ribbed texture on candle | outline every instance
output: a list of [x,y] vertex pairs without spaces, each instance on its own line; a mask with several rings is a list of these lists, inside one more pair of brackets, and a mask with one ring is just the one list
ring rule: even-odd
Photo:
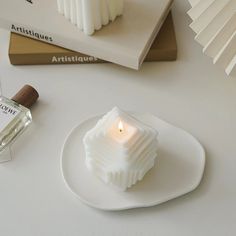
[[[142,180],[146,173],[154,166],[157,155],[157,131],[117,108],[114,108],[111,112],[107,113],[97,124],[94,128],[87,133],[84,138],[84,144],[86,155],[86,165],[90,171],[104,182],[108,184],[116,187],[121,190],[125,190],[135,184],[139,181]],[[111,126],[117,121],[118,118],[135,128],[133,134],[128,139],[123,142],[115,141],[110,135]]]
[[116,17],[122,15],[124,6],[124,0],[57,0],[58,9],[59,13],[63,14],[63,15],[80,29],[84,31],[84,33],[88,35],[92,35],[96,30],[100,30],[103,25],[107,25],[111,21],[115,21]]

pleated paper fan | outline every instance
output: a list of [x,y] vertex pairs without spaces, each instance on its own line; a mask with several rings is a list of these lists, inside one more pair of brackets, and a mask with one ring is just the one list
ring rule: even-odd
[[235,75],[236,67],[236,0],[189,0],[192,7],[188,12],[188,14],[191,18],[193,22],[189,25],[196,34],[195,39],[199,44],[203,46],[203,53],[212,58],[213,59],[213,63],[223,68],[227,75]]

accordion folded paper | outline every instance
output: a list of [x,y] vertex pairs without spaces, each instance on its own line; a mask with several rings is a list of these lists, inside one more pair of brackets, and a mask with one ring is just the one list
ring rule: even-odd
[[225,71],[227,75],[233,75],[235,70],[236,64],[236,2],[235,0],[198,0],[192,7],[188,12],[193,21],[190,26],[194,31],[196,33],[195,40],[203,46],[203,52],[207,55],[213,58],[213,63],[222,67]]

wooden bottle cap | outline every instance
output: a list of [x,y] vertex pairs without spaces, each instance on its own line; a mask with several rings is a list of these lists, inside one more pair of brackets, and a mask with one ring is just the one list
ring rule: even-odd
[[21,105],[27,108],[30,108],[37,100],[39,96],[38,92],[31,86],[30,85],[26,85],[10,100],[12,100]]

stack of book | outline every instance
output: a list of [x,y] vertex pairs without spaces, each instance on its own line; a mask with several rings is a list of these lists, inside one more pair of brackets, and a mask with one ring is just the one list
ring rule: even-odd
[[52,1],[42,0],[38,2],[34,1],[25,1],[11,0],[11,1],[0,1],[0,26],[9,29],[11,33],[9,53],[11,64],[18,65],[51,64],[71,64],[94,63],[101,63],[110,62],[134,69],[139,69],[144,61],[172,61],[177,59],[177,47],[173,21],[170,11],[172,0],[152,0],[148,1],[142,0],[126,0],[124,15],[91,36],[86,35],[57,12],[56,1]]
[[[9,56],[11,64],[16,65],[26,65],[49,64],[73,64],[96,63],[103,63],[108,62],[100,59],[67,49],[46,43],[23,36],[15,33],[11,33],[10,40],[9,52]],[[145,59],[146,62],[159,61],[172,61],[176,60],[177,56],[177,47],[174,26],[172,16],[170,12],[160,31],[154,41]]]

